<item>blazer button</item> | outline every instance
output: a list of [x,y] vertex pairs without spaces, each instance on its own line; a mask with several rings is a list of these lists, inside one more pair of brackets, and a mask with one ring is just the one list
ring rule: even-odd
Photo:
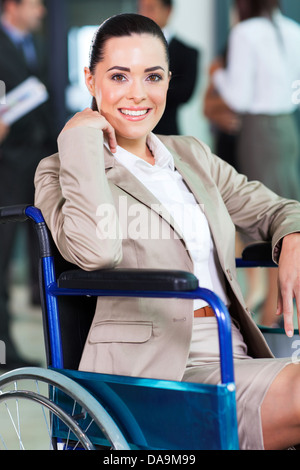
[[226,269],[228,270],[226,271],[228,276],[231,282],[233,280],[232,273],[231,275],[231,270],[230,269]]

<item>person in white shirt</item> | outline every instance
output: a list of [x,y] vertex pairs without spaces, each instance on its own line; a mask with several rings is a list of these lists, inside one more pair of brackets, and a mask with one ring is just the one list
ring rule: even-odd
[[[247,0],[246,4],[249,13],[243,17],[242,6],[246,0],[235,0],[239,23],[232,28],[229,39],[227,65],[226,69],[216,71],[214,75],[214,83],[228,104],[237,112],[241,113],[274,115],[294,113],[298,105],[292,101],[293,84],[300,77],[300,65],[298,60],[300,39],[300,25],[293,20],[284,16],[276,6],[279,0],[259,0],[262,9],[260,16],[253,16],[255,1]],[[275,6],[270,11],[263,7],[267,3]]]
[[[239,23],[233,27],[229,37],[227,64],[226,68],[217,68],[213,75],[213,84],[227,105],[241,117],[240,129],[237,138],[236,162],[238,170],[252,180],[258,180],[283,197],[300,200],[300,180],[299,169],[300,149],[297,125],[295,114],[298,105],[293,98],[295,92],[294,85],[300,77],[299,49],[300,43],[300,25],[280,13],[278,0],[234,0]],[[277,287],[277,273],[273,270],[268,270],[268,295],[263,307],[261,323],[270,326],[277,323],[274,316],[275,309],[274,297]]]

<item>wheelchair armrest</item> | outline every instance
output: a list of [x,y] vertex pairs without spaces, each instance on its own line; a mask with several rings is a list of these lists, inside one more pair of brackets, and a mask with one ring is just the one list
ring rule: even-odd
[[243,250],[242,255],[242,259],[246,261],[264,261],[272,262],[272,247],[271,242],[257,242],[259,243],[254,243],[248,246]]
[[198,288],[198,279],[191,273],[183,271],[134,269],[117,269],[98,270],[89,272],[81,270],[73,270],[62,273],[59,277],[57,282],[58,288],[75,289],[115,290],[132,291],[169,291],[173,292],[184,291],[192,291]]

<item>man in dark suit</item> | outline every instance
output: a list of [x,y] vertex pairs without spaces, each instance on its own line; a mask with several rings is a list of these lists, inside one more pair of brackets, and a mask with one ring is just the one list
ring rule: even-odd
[[186,44],[171,34],[167,27],[173,8],[173,4],[172,0],[139,0],[138,5],[138,13],[148,17],[155,21],[161,28],[164,32],[169,44],[170,64],[170,68],[172,75],[167,100],[166,110],[160,122],[155,129],[154,132],[158,134],[169,135],[177,135],[181,134],[180,127],[178,120],[178,114],[180,106],[188,102],[192,95],[196,84],[198,71],[199,53],[196,49]]
[[[54,151],[56,147],[54,138],[55,132],[51,123],[53,117],[49,111],[49,104],[45,103],[11,125],[7,134],[0,143],[0,206],[28,203],[33,205],[34,197],[34,186],[33,182],[35,170],[38,163],[43,157]],[[32,35],[40,26],[45,13],[45,8],[41,0],[1,0],[0,42],[0,80],[4,82],[7,93],[31,76],[35,76],[44,81],[39,52]],[[6,346],[6,360],[8,368],[26,364],[19,356],[11,337],[10,314],[8,307],[9,293],[9,271],[18,228],[17,224],[0,225],[0,340],[4,341]],[[33,286],[32,294],[36,290],[37,282],[37,250],[35,238],[35,234],[31,233],[32,223],[26,226],[28,245],[29,262]]]

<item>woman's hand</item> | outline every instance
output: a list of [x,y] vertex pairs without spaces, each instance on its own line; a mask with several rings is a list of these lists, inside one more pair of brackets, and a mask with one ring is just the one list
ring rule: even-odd
[[284,326],[287,336],[292,337],[294,333],[293,312],[294,314],[293,301],[295,298],[296,304],[299,329],[300,327],[300,233],[294,233],[284,237],[279,262],[279,270],[278,274],[279,278],[279,289],[277,315],[284,314]]
[[5,124],[1,119],[0,122],[0,143],[4,140],[9,132],[9,126]]
[[225,66],[224,60],[222,57],[218,57],[214,59],[214,60],[211,64],[209,68],[209,76],[212,77],[215,72],[220,69],[223,69]]
[[63,129],[62,132],[72,128],[81,127],[92,127],[103,131],[104,134],[107,138],[110,149],[112,153],[116,153],[117,144],[115,132],[114,128],[111,125],[98,111],[94,111],[89,108],[87,108],[81,112],[76,113],[67,123]]

